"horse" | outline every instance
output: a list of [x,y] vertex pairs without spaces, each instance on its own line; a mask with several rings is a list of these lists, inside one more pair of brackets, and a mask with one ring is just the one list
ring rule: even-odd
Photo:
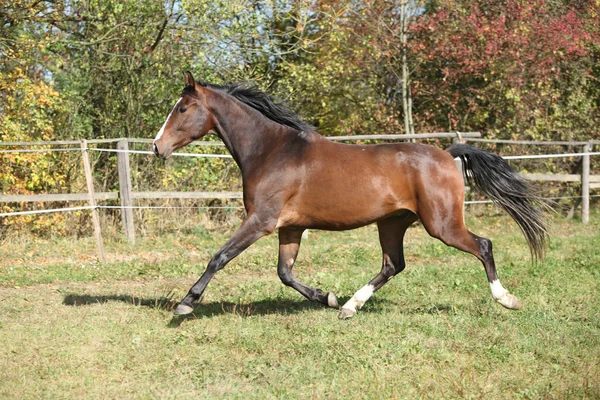
[[[175,316],[194,312],[193,303],[199,300],[213,276],[229,262],[262,237],[278,230],[279,248],[277,272],[282,283],[296,290],[307,299],[339,310],[339,319],[352,318],[372,295],[405,268],[403,239],[408,227],[419,219],[429,235],[448,245],[473,255],[483,264],[493,299],[507,309],[519,310],[521,302],[500,283],[493,256],[491,240],[472,233],[465,226],[463,216],[465,180],[470,187],[489,197],[511,216],[523,232],[534,260],[543,257],[548,232],[539,203],[540,199],[523,178],[499,155],[463,144],[454,144],[445,150],[418,143],[399,143],[364,145],[336,143],[325,138],[284,104],[250,84],[218,85],[197,81],[188,70],[184,75],[184,89],[153,141],[153,153],[166,160],[176,150],[211,133],[218,135],[240,168],[243,182],[243,200],[246,216],[238,229],[213,257],[202,275],[175,309]],[[381,271],[340,307],[336,295],[302,283],[292,273],[303,233],[307,229],[339,231],[361,227],[376,222],[383,255]],[[455,164],[457,156],[464,161],[464,177]]]

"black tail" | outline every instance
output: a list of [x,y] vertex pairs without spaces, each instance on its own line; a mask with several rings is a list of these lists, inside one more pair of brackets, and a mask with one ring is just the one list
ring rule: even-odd
[[446,149],[453,157],[460,157],[463,163],[466,182],[470,187],[487,196],[500,205],[518,224],[527,240],[532,255],[535,260],[542,259],[545,250],[548,233],[546,225],[542,217],[542,212],[537,206],[545,206],[544,200],[535,194],[524,178],[514,171],[503,158],[493,153],[462,144],[455,144]]

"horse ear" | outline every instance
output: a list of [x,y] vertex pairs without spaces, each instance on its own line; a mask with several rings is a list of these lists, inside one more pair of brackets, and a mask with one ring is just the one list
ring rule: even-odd
[[188,88],[195,88],[195,81],[193,76],[191,72],[189,71],[185,71],[184,73],[184,77],[185,87]]

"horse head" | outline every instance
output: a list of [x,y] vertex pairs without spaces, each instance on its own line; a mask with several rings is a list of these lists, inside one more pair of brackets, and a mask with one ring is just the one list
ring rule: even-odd
[[183,147],[195,140],[202,138],[214,128],[215,124],[215,118],[207,106],[206,95],[207,97],[207,90],[196,82],[191,73],[188,71],[184,73],[185,86],[180,97],[156,136],[153,142],[153,150],[156,155],[164,159],[169,158],[176,149]]

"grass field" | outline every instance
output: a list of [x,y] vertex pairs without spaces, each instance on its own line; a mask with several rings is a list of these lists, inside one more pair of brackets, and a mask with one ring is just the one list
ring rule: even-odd
[[[381,398],[592,399],[600,397],[600,213],[593,214],[587,227],[576,221],[555,220],[547,260],[541,265],[531,265],[527,247],[516,225],[505,216],[478,216],[472,211],[467,220],[471,230],[493,240],[500,279],[524,303],[521,311],[507,311],[491,299],[483,268],[474,257],[458,252],[428,237],[419,225],[409,230],[406,241],[407,269],[377,293],[351,321],[337,320],[337,311],[312,304],[280,283],[276,273],[277,235],[264,238],[220,272],[210,285],[192,317],[172,317],[171,310],[231,232],[199,229],[195,232],[174,232],[155,237],[140,238],[135,246],[107,240],[108,263],[101,265],[95,262],[93,240],[36,240],[26,237],[5,239],[0,246],[0,399],[76,398],[162,398],[336,398],[377,399]],[[312,231],[303,243],[295,272],[303,282],[336,292],[343,302],[379,271],[380,255],[376,230],[373,226],[354,231],[338,233]]]

